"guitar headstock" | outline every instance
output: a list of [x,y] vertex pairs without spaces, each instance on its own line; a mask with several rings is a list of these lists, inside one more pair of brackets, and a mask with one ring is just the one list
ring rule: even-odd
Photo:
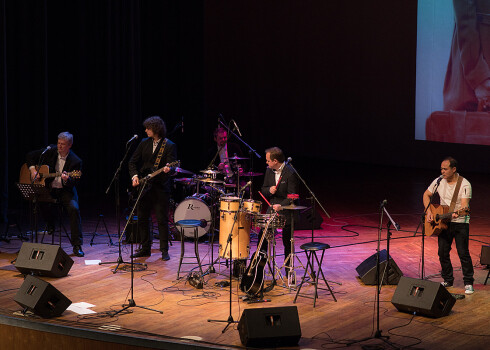
[[71,172],[70,173],[70,177],[75,178],[80,178],[82,173],[81,172],[80,170],[75,170]]

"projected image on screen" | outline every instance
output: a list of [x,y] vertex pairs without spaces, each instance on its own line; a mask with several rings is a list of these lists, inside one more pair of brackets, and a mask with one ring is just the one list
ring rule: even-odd
[[416,124],[416,139],[423,140],[460,143],[490,145],[490,1],[486,0],[418,0],[417,48]]

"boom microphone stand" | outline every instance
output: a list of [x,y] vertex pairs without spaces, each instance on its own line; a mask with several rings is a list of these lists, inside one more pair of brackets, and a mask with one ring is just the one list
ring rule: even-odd
[[[113,317],[122,312],[132,307],[137,307],[148,310],[157,312],[163,315],[163,311],[161,311],[142,306],[136,304],[134,300],[134,265],[133,248],[133,244],[134,238],[131,244],[131,264],[130,262],[131,270],[131,286],[130,288],[131,292],[131,296],[128,300],[128,304],[123,306],[123,308],[110,316]],[[144,180],[139,191],[137,199],[133,208],[129,216],[125,226],[126,231],[128,224],[132,221],[134,213],[142,196],[145,192],[145,188],[150,178],[148,175]],[[119,244],[121,243],[122,237],[121,235],[119,239]],[[152,239],[149,236],[148,239]]]
[[[121,245],[121,240],[122,236],[120,218],[120,191],[119,189],[120,181],[119,177],[123,163],[124,163],[128,155],[131,148],[131,142],[133,139],[137,139],[136,134],[126,145],[126,151],[124,156],[115,172],[113,177],[108,187],[104,193],[108,194],[113,183],[114,183],[114,187],[116,207],[116,217],[118,225],[118,257],[117,261],[113,262],[100,262],[99,265],[108,264],[113,264],[118,263],[112,273],[116,273],[118,269],[121,264],[130,264],[123,260],[122,256]],[[133,263],[131,260],[131,266]],[[127,223],[125,229],[126,231]]]

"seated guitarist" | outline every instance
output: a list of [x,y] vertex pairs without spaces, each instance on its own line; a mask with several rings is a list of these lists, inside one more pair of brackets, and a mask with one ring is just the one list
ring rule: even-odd
[[137,147],[129,161],[128,165],[133,187],[139,187],[141,179],[145,176],[154,172],[159,169],[163,168],[163,172],[155,176],[146,186],[149,186],[148,191],[142,195],[137,207],[138,223],[138,228],[142,243],[141,249],[136,252],[132,257],[146,257],[151,255],[152,237],[149,232],[149,220],[151,211],[154,210],[157,218],[160,241],[160,248],[162,255],[162,260],[166,261],[170,259],[168,251],[169,247],[168,236],[168,218],[169,204],[172,181],[170,176],[172,169],[166,165],[175,162],[177,157],[176,144],[166,138],[166,127],[164,122],[159,116],[154,116],[146,119],[143,123],[148,138],[144,138]]
[[[474,279],[473,277],[474,273],[471,257],[469,251],[469,221],[470,217],[464,213],[459,215],[455,212],[462,208],[469,208],[469,204],[472,194],[471,184],[457,173],[457,161],[451,157],[446,157],[441,164],[441,177],[434,180],[425,192],[423,196],[423,201],[425,208],[429,205],[432,195],[437,192],[440,198],[440,204],[451,207],[451,202],[454,202],[451,219],[448,225],[447,229],[442,230],[438,237],[438,253],[441,266],[441,275],[444,280],[441,284],[446,287],[452,286],[454,281],[453,270],[450,258],[450,252],[453,239],[455,240],[457,250],[461,263],[466,294],[472,294],[474,291],[473,285]],[[429,208],[425,219],[429,222],[433,222],[435,214]],[[458,186],[459,190],[453,199],[453,194]]]
[[[35,176],[38,181],[40,176],[36,169],[36,165],[47,165],[51,172],[60,172],[61,176],[46,179],[45,183],[51,190],[51,195],[62,203],[70,218],[71,236],[71,242],[73,246],[73,253],[79,257],[83,257],[84,253],[82,249],[83,240],[81,224],[81,220],[76,186],[78,182],[78,177],[71,176],[67,173],[75,171],[81,171],[82,165],[82,161],[71,149],[73,142],[73,135],[68,132],[63,132],[58,135],[57,146],[51,145],[44,149],[33,151],[27,154],[27,163],[31,176],[31,181]],[[48,231],[51,235],[54,231],[54,220],[55,216],[52,210],[45,205],[40,207],[43,215],[47,221]]]

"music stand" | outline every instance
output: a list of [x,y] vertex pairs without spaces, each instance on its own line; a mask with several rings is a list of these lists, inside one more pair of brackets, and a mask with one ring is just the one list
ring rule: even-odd
[[31,221],[31,228],[35,233],[35,243],[38,243],[38,210],[37,202],[44,202],[55,203],[56,201],[51,195],[49,190],[44,184],[34,183],[16,183],[17,187],[21,193],[24,199],[30,201],[34,205],[33,209],[34,217],[34,228]]

